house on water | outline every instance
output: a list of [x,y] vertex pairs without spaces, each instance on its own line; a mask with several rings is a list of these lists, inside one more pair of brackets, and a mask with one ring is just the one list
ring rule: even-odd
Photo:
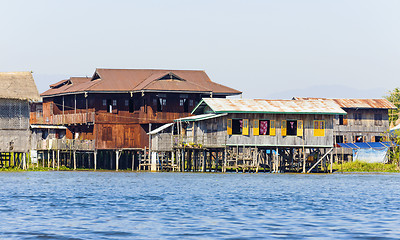
[[26,154],[30,149],[31,145],[30,138],[30,127],[29,123],[30,111],[30,102],[35,101],[39,101],[40,97],[31,72],[1,72],[0,75],[0,166],[19,166],[25,168],[26,166]]
[[[157,153],[153,163],[163,167],[170,165],[172,169],[181,171],[190,170],[198,171],[235,169],[240,170],[252,169],[257,171],[261,168],[276,172],[281,171],[289,171],[302,172],[316,170],[316,166],[332,161],[332,152],[334,145],[334,121],[337,115],[341,116],[347,113],[334,102],[323,100],[257,100],[204,98],[192,112],[195,116],[177,119],[173,124],[169,124],[150,132],[152,145],[150,150]],[[165,159],[172,159],[172,163],[162,164]]]
[[[339,147],[334,149],[334,154],[337,160],[351,161],[353,156],[353,149],[366,148],[373,148],[368,146],[368,144],[357,144],[360,143],[374,143],[388,141],[389,127],[389,110],[396,109],[395,105],[385,99],[337,99],[315,98],[294,98],[294,100],[322,100],[333,101],[339,105],[347,114],[345,115],[337,115],[334,121],[334,136],[335,146]],[[343,145],[343,143],[356,143],[356,145]],[[369,144],[377,148],[377,144]],[[342,144],[342,148],[338,146]],[[384,147],[383,145],[378,148]]]
[[186,70],[117,69],[96,69],[92,77],[72,78],[52,84],[49,90],[41,94],[43,98],[43,118],[45,123],[55,125],[62,125],[67,127],[66,135],[67,139],[91,141],[90,147],[82,149],[78,146],[74,147],[77,152],[92,152],[81,160],[76,160],[81,168],[90,166],[95,168],[114,169],[138,168],[149,144],[148,132],[175,119],[191,116],[191,112],[203,97],[222,98],[229,96],[241,94],[240,91],[212,82],[204,71]]

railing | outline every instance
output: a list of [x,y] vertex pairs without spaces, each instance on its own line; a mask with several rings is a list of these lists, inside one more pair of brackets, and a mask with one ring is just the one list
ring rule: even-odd
[[225,136],[216,136],[213,134],[205,134],[207,135],[193,136],[186,136],[174,135],[173,138],[173,146],[176,147],[185,147],[183,146],[192,147],[223,147],[226,143],[226,141]]
[[52,124],[58,125],[67,124],[79,124],[94,123],[95,119],[95,112],[89,112],[85,113],[81,113],[63,114],[53,115],[52,118]]
[[93,151],[95,148],[95,141],[93,140],[87,140],[65,139],[48,139],[46,140],[39,140],[36,145],[36,150],[78,150],[78,151],[82,150]]

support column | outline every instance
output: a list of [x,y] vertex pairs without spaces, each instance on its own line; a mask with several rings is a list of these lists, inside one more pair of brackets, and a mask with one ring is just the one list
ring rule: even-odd
[[60,150],[57,150],[57,170],[59,170],[60,164]]
[[74,170],[76,170],[76,152],[74,149],[73,154],[73,158]]
[[222,172],[226,173],[224,172],[226,172],[227,158],[227,151],[225,147],[224,152],[224,157],[223,161],[224,159],[224,164],[222,170]]
[[134,171],[134,167],[135,157],[135,152],[133,152],[132,155],[132,166],[131,167],[132,171]]
[[116,150],[116,171],[118,171],[119,165],[120,150]]
[[330,156],[330,173],[333,173],[333,151],[331,151]]
[[97,151],[94,151],[94,171],[96,171],[97,167]]
[[52,167],[54,171],[55,165],[55,152],[53,149],[52,154]]
[[26,166],[26,154],[24,151],[23,156],[23,169],[26,170],[27,169]]

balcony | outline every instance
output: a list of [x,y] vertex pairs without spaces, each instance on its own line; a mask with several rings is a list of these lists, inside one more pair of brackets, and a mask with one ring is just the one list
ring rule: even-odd
[[95,141],[93,140],[87,140],[65,139],[47,139],[45,140],[41,140],[37,141],[36,146],[36,150],[67,150],[86,151],[94,151],[95,149]]
[[85,113],[76,113],[60,114],[51,116],[48,122],[46,118],[46,123],[48,124],[61,125],[80,124],[94,123],[95,121],[95,112],[87,112]]

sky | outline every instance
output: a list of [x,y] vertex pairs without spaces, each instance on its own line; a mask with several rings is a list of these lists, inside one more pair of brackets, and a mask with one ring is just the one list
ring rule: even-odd
[[329,1],[313,0],[245,0],[210,1],[172,0],[165,1],[149,0],[144,1],[102,0],[50,0],[0,0],[0,72],[32,71],[39,91],[44,92],[50,84],[72,76],[92,76],[96,68],[173,69],[205,70],[211,80],[242,91],[244,98],[280,98],[285,99],[293,97],[380,98],[399,85],[400,75],[400,0],[333,0]]

